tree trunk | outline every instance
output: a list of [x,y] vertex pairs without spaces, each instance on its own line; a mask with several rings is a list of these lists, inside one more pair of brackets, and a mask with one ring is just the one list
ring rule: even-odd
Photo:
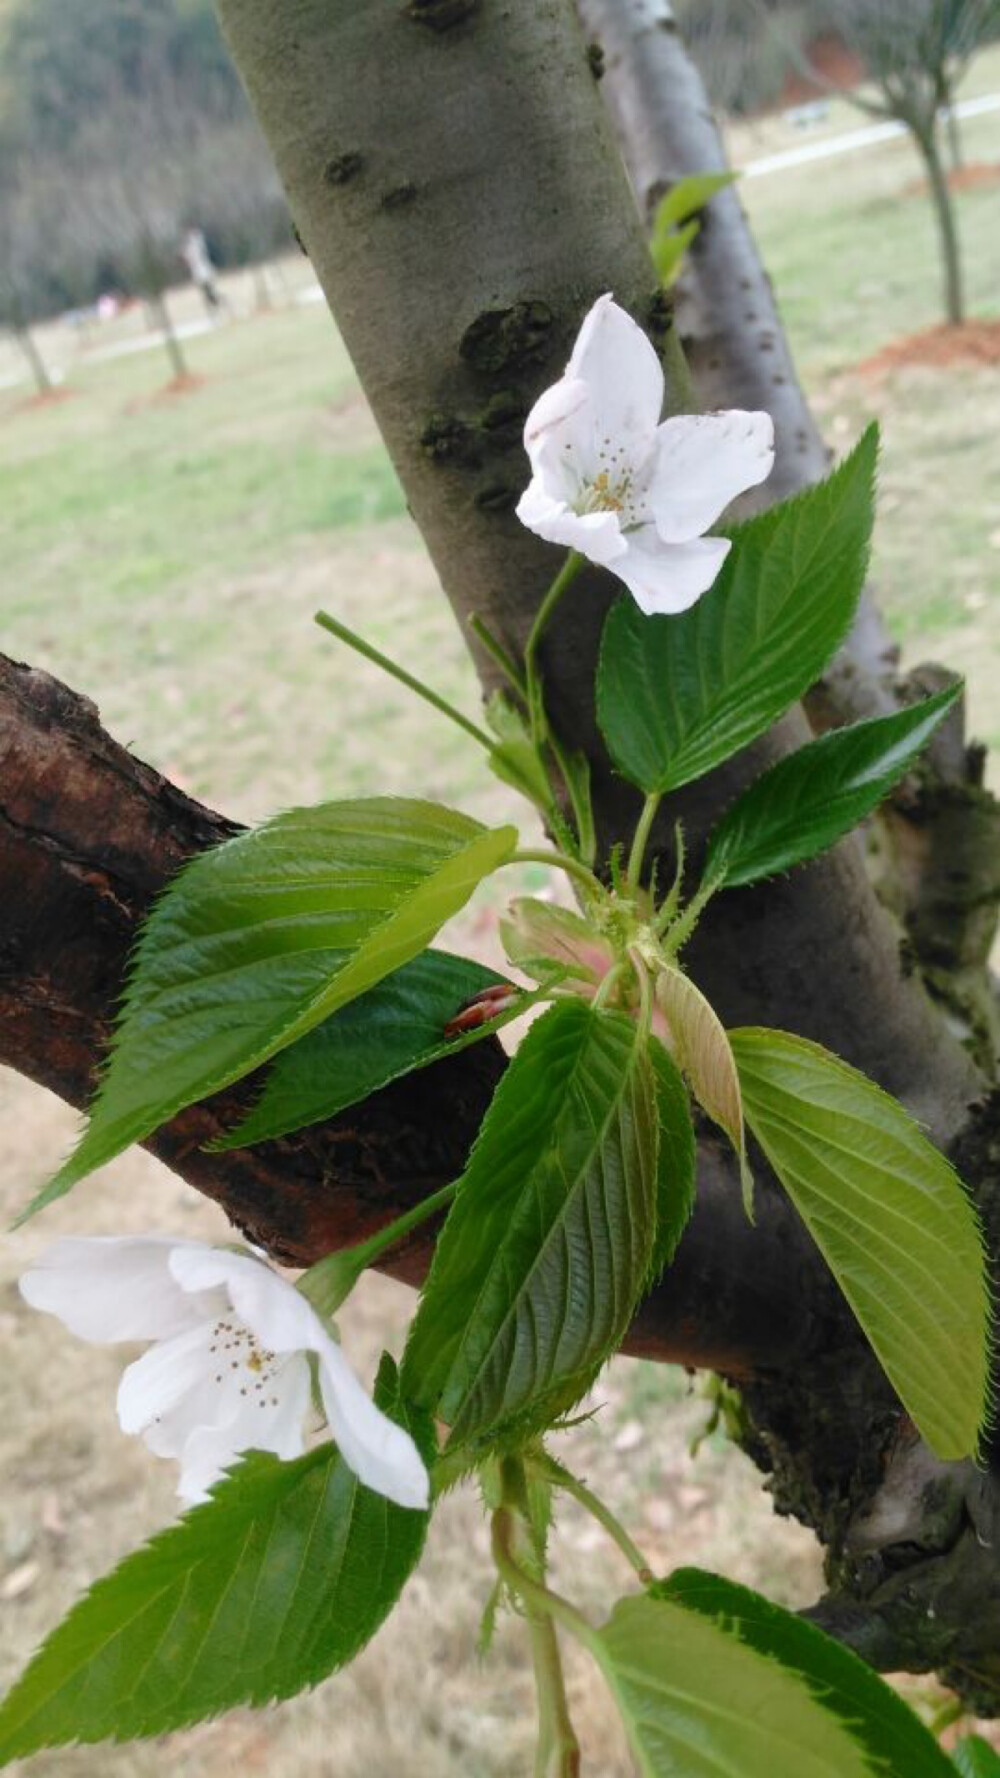
[[[758,506],[783,498],[823,477],[831,459],[801,388],[771,288],[735,186],[717,193],[701,216],[701,231],[689,252],[677,292],[677,322],[699,395],[706,409],[728,406],[767,409],[775,421],[776,462],[771,477],[752,497]],[[685,50],[668,0],[576,0],[584,29],[603,50],[602,91],[610,109],[641,212],[649,223],[660,199],[678,180],[690,174],[727,170],[728,160],[699,71]]]
[[189,373],[179,338],[174,327],[166,296],[163,291],[159,291],[149,297],[149,307],[162,334],[164,343],[175,380],[180,381],[186,379]]
[[24,326],[15,330],[16,338],[33,376],[37,391],[41,396],[52,391],[53,384],[30,327]]
[[[876,823],[879,839],[879,892],[901,923],[915,968],[966,1033],[966,1039],[992,1075],[999,1019],[988,960],[995,926],[1000,828],[997,806],[983,788],[980,757],[965,747],[963,715],[958,711],[930,748],[918,791],[911,780],[898,789]],[[703,406],[765,407],[775,419],[777,455],[773,476],[749,498],[757,505],[797,492],[825,473],[829,456],[800,384],[773,292],[735,188],[728,188],[711,199],[685,261],[676,296],[677,324]],[[685,49],[668,0],[576,0],[581,22],[602,50],[604,93],[641,210],[649,218],[664,192],[686,175],[727,169],[727,156],[699,71]],[[896,674],[898,654],[868,589],[848,641],[804,701],[810,721],[819,730],[886,713],[924,692],[936,669],[916,668],[903,683]]]
[[962,170],[964,160],[960,121],[957,113],[955,95],[950,93],[946,96],[943,114],[949,149],[950,167],[952,171]]
[[924,160],[939,233],[943,266],[945,311],[948,324],[959,325],[965,319],[961,254],[954,205],[946,171],[941,158],[936,119],[926,127],[913,131],[915,141]]

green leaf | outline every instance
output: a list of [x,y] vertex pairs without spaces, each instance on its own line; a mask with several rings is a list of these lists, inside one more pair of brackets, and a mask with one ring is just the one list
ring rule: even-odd
[[651,243],[651,251],[655,267],[662,286],[669,288],[679,276],[685,253],[700,231],[700,222],[695,217],[680,228],[655,238]]
[[672,1260],[694,1206],[696,1162],[696,1145],[687,1090],[676,1065],[662,1044],[655,1037],[650,1044],[659,1130],[657,1177],[657,1232],[651,1271],[652,1278],[658,1277]]
[[501,691],[497,691],[486,701],[485,714],[490,728],[498,741],[488,755],[488,763],[497,777],[520,792],[535,806],[544,811],[552,810],[554,800],[551,784],[533,741],[527,720],[511,699]]
[[[361,1101],[392,1080],[453,1053],[498,1028],[494,1018],[465,1037],[445,1038],[445,1026],[473,996],[504,981],[493,970],[447,953],[427,950],[277,1055],[257,1103],[242,1123],[211,1145],[214,1151],[245,1147],[320,1122]],[[518,995],[518,1005],[505,1018],[521,1011],[524,996]]]
[[81,1144],[31,1206],[28,1215],[69,1190],[85,1174],[144,1137],[183,1108],[245,1075],[425,949],[440,925],[463,906],[481,879],[508,859],[518,839],[513,828],[492,829],[432,803],[376,797],[291,811],[190,861],[159,900],[139,939],[110,1058]]
[[[50,1745],[154,1736],[242,1704],[262,1705],[310,1687],[355,1657],[388,1615],[422,1551],[429,1514],[398,1507],[361,1485],[329,1442],[293,1462],[253,1453],[216,1486],[209,1502],[192,1510],[95,1585],[47,1640],[0,1708],[0,1764]],[[427,1417],[403,1410],[392,1360],[384,1359],[376,1390],[378,1404],[408,1428],[429,1461],[435,1441]]]
[[1000,1755],[979,1735],[970,1735],[958,1742],[952,1753],[952,1770],[957,1769],[962,1778],[1000,1778]]
[[654,245],[658,237],[700,212],[717,192],[735,182],[739,175],[735,170],[727,169],[723,171],[688,175],[676,181],[660,201],[654,216],[652,227],[652,237]]
[[669,1601],[648,1594],[621,1599],[607,1623],[588,1640],[616,1699],[642,1778],[845,1778],[870,1778],[877,1772],[839,1718],[824,1709],[798,1675],[746,1645],[714,1623]]
[[452,1446],[485,1442],[517,1426],[519,1434],[541,1428],[578,1399],[623,1336],[649,1274],[654,1242],[656,1206],[656,1118],[652,1077],[644,1044],[634,1022],[620,1014],[597,1012],[577,999],[561,1000],[531,1028],[503,1079],[482,1127],[436,1252],[402,1363],[406,1392],[449,1424]]
[[905,773],[960,694],[961,681],[916,705],[884,718],[866,721],[822,736],[768,770],[728,810],[712,835],[704,870],[705,879],[721,887],[743,886],[773,875],[822,852],[869,814]]
[[745,1029],[729,1033],[740,1074],[746,1118],[830,1267],[903,1404],[930,1448],[942,1459],[959,1459],[975,1453],[988,1402],[991,1308],[982,1236],[976,1212],[955,1171],[898,1103],[860,1073],[812,1042],[777,1030]]
[[949,1778],[950,1766],[937,1741],[895,1691],[883,1682],[863,1660],[808,1622],[747,1588],[695,1568],[684,1568],[652,1587],[653,1595],[705,1616],[758,1655],[770,1656],[801,1677],[817,1701],[841,1720],[883,1778]]
[[714,586],[689,610],[677,616],[645,617],[627,594],[612,609],[604,627],[597,684],[598,720],[617,769],[648,793],[665,793],[703,775],[760,735],[813,684],[850,628],[865,575],[872,519],[877,433],[873,426],[829,479],[728,532],[734,543]]

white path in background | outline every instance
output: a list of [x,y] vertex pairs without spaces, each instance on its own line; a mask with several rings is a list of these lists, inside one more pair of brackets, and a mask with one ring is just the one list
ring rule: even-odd
[[[836,135],[821,141],[807,144],[748,162],[742,169],[743,178],[752,178],[822,160],[899,138],[907,133],[904,126],[897,122],[887,122]],[[961,119],[1000,110],[1000,94],[991,94],[959,102],[955,108],[956,116]]]

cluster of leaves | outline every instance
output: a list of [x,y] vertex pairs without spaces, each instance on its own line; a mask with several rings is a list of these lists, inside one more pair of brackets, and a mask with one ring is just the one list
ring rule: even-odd
[[[580,913],[519,901],[504,926],[509,953],[550,1001],[506,1071],[456,1191],[400,1364],[383,1364],[378,1398],[419,1439],[439,1491],[461,1474],[503,1460],[542,1468],[542,1439],[580,1398],[622,1340],[640,1297],[673,1256],[696,1195],[692,1096],[730,1138],[747,1182],[746,1124],[809,1227],[917,1428],[940,1457],[974,1452],[986,1407],[989,1307],[980,1230],[960,1180],[899,1105],[847,1065],[801,1037],[760,1029],[727,1032],[678,959],[707,898],[761,880],[819,853],[861,820],[911,764],[956,694],[815,740],[765,774],[726,812],[710,841],[698,890],[685,902],[681,874],[661,901],[614,858],[604,881],[587,869],[593,839],[584,777],[547,730],[539,689],[514,670],[511,696],[493,711],[492,765],[550,811],[560,773],[577,821],[559,820],[583,894]],[[460,1009],[499,978],[427,946],[480,882],[514,857],[518,836],[425,802],[372,798],[293,811],[189,864],[153,912],[137,950],[112,1054],[81,1145],[32,1208],[39,1207],[186,1106],[272,1061],[263,1096],[225,1145],[242,1146],[322,1119],[516,1015],[526,998],[464,1029]],[[199,1507],[95,1587],[42,1649],[0,1711],[0,1760],[60,1741],[154,1734],[237,1704],[287,1696],[349,1660],[382,1622],[419,1555],[427,1519],[368,1493],[328,1444],[291,1464],[250,1456]],[[597,683],[598,720],[614,765],[647,795],[647,809],[759,737],[815,680],[850,626],[864,575],[872,517],[876,438],[871,432],[827,483],[737,528],[717,586],[681,618],[644,618],[625,597],[608,616]],[[644,1774],[672,1773],[696,1742],[713,1768],[762,1778],[886,1772],[912,1778],[953,1770],[931,1736],[861,1663],[788,1614],[712,1576],[683,1573],[621,1601],[600,1630],[571,1613],[566,1626],[588,1645],[616,1696]],[[435,1418],[449,1428],[441,1451],[429,1431]]]

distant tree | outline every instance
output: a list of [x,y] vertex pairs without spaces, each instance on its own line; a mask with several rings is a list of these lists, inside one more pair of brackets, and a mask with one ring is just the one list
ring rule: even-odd
[[52,379],[32,330],[33,296],[43,274],[46,229],[40,197],[44,186],[21,168],[7,167],[0,189],[0,326],[9,329],[23,353],[39,393],[46,393],[52,386]]
[[778,102],[789,74],[789,39],[797,52],[805,49],[809,28],[806,0],[761,0],[761,5],[779,16],[781,31],[762,30],[756,7],[745,0],[675,0],[673,11],[685,45],[700,72],[713,105],[729,115],[747,115]]
[[[954,112],[957,90],[976,52],[1000,31],[1000,0],[809,0],[809,16],[815,31],[834,32],[857,57],[875,91],[842,90],[842,97],[870,116],[897,120],[909,133],[923,161],[937,221],[944,271],[945,310],[948,321],[957,324],[965,318],[963,279],[957,224],[942,152],[942,127],[951,129],[954,153],[957,128]],[[780,15],[761,0],[752,0],[756,11],[782,39],[791,60],[821,89],[831,85],[796,37],[786,31]]]
[[116,274],[116,282],[145,301],[152,321],[161,334],[174,377],[187,377],[188,365],[170,312],[167,290],[178,277],[180,240],[187,224],[186,189],[178,138],[185,119],[171,106],[171,82],[149,70],[142,97],[123,89],[111,97],[106,92],[102,112],[78,138],[86,172],[77,189],[76,229]]

